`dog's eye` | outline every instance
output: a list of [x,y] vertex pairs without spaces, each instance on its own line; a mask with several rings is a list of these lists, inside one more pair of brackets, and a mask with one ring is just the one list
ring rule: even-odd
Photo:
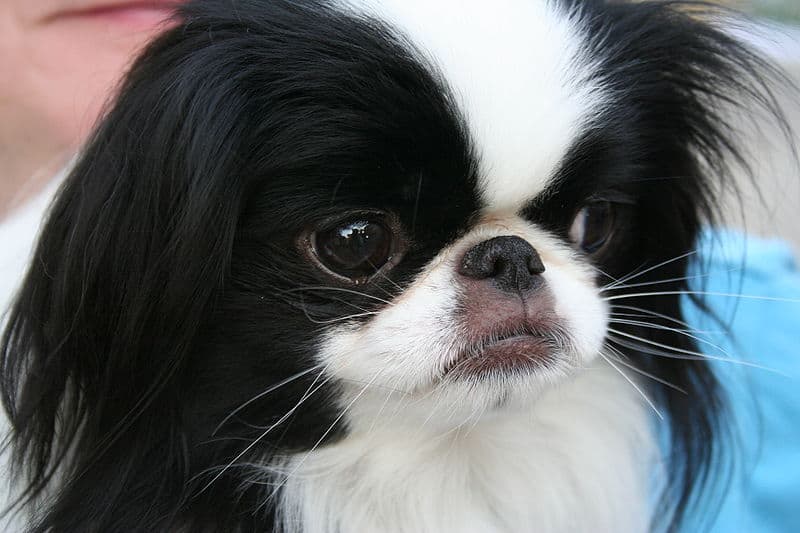
[[601,250],[613,232],[615,222],[613,204],[607,201],[594,201],[584,206],[577,214],[570,228],[569,235],[573,242],[585,252],[591,254]]
[[319,262],[330,272],[355,282],[364,281],[373,275],[391,260],[394,252],[393,233],[389,225],[376,217],[361,217],[340,222],[316,232],[312,236],[313,250]]

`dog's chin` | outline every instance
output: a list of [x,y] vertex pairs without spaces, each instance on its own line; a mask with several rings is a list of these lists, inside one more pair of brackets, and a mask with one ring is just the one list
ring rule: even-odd
[[445,367],[442,373],[442,379],[450,381],[493,379],[502,379],[509,376],[534,374],[545,370],[549,367],[558,363],[559,355],[564,353],[560,336],[551,331],[542,330],[534,326],[529,328],[524,327],[504,333],[480,338],[464,347]]
[[511,409],[530,406],[540,394],[573,375],[592,356],[578,353],[568,333],[563,327],[538,321],[526,320],[509,329],[499,329],[484,337],[466,335],[470,340],[449,360],[435,380],[432,394],[456,411],[464,408],[473,416],[476,411],[489,412],[499,409]]
[[462,406],[469,408],[471,413],[476,409],[490,410],[530,406],[543,392],[574,375],[578,367],[576,363],[578,358],[549,338],[530,335],[521,335],[495,341],[477,352],[462,355],[444,370],[441,379],[435,386],[434,394],[442,397],[455,408]]
[[416,430],[439,433],[476,423],[482,418],[530,409],[542,395],[572,378],[589,363],[586,358],[548,338],[532,335],[517,335],[484,345],[480,351],[462,352],[431,381],[410,392],[397,390],[390,387],[364,387],[354,383],[345,384],[344,404],[348,409],[352,429],[358,431],[361,422],[368,421],[367,426],[359,429],[371,431],[378,426],[407,427]]

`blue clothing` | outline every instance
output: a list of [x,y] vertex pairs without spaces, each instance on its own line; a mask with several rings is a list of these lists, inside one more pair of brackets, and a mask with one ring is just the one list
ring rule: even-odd
[[[689,324],[696,330],[716,330],[701,334],[719,347],[700,344],[704,352],[716,357],[746,361],[754,367],[728,361],[714,361],[732,400],[744,457],[724,498],[720,514],[712,530],[716,533],[754,532],[759,533],[781,533],[800,532],[800,276],[790,248],[784,242],[747,237],[735,232],[708,232],[702,240],[697,259],[702,265],[691,282],[694,290],[709,292],[706,301],[723,322],[729,324],[732,335],[721,331],[722,327],[687,301],[684,306]],[[727,294],[741,294],[746,296],[738,298]]]

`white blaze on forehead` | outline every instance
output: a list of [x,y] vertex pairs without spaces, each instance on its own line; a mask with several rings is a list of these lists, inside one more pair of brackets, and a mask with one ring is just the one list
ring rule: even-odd
[[351,9],[379,18],[398,30],[414,44],[439,71],[453,93],[479,158],[479,188],[485,204],[490,210],[516,210],[544,189],[570,146],[581,130],[600,111],[605,97],[599,83],[588,79],[596,69],[587,53],[579,13],[567,11],[551,0],[350,0]]

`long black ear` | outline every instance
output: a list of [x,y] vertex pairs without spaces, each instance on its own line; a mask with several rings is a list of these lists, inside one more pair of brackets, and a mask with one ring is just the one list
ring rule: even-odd
[[[27,488],[22,500],[34,500],[48,493],[48,512],[36,518],[39,531],[121,530],[113,524],[147,524],[148,517],[109,516],[145,506],[114,506],[135,474],[143,482],[135,465],[163,464],[162,458],[174,458],[171,476],[153,467],[148,480],[150,494],[169,491],[165,479],[180,480],[186,468],[178,412],[154,412],[153,406],[178,405],[164,396],[181,394],[170,382],[184,363],[203,316],[219,292],[226,274],[245,187],[244,179],[236,173],[243,154],[243,131],[249,127],[245,96],[224,58],[230,55],[221,31],[217,43],[188,23],[155,43],[133,68],[118,101],[88,145],[58,195],[42,233],[30,269],[11,310],[2,341],[2,397],[13,427],[11,442]],[[129,451],[126,455],[112,453],[122,438]],[[57,475],[62,492],[53,492],[48,482]]]
[[639,174],[648,182],[642,189],[635,225],[642,238],[621,259],[631,261],[620,274],[634,273],[630,287],[620,284],[614,290],[618,295],[652,293],[612,303],[624,314],[635,308],[649,317],[638,325],[613,325],[630,336],[610,335],[610,344],[630,356],[637,367],[668,382],[645,380],[665,419],[663,495],[653,514],[653,531],[706,530],[713,522],[736,464],[735,438],[736,422],[728,408],[725,386],[700,351],[712,349],[698,337],[675,328],[675,324],[685,324],[682,307],[687,298],[704,310],[710,312],[702,296],[703,267],[686,274],[703,225],[721,220],[723,193],[738,192],[734,171],[751,172],[748,163],[755,155],[742,145],[740,123],[756,127],[758,115],[769,116],[789,140],[793,135],[775,96],[775,90],[792,86],[785,76],[760,55],[731,36],[728,30],[743,22],[739,15],[700,0],[658,0],[639,2],[603,3],[609,17],[593,22],[598,55],[605,58],[609,79],[636,80],[619,89],[624,96],[614,113],[635,118],[637,140],[621,136],[617,144],[638,157]]

